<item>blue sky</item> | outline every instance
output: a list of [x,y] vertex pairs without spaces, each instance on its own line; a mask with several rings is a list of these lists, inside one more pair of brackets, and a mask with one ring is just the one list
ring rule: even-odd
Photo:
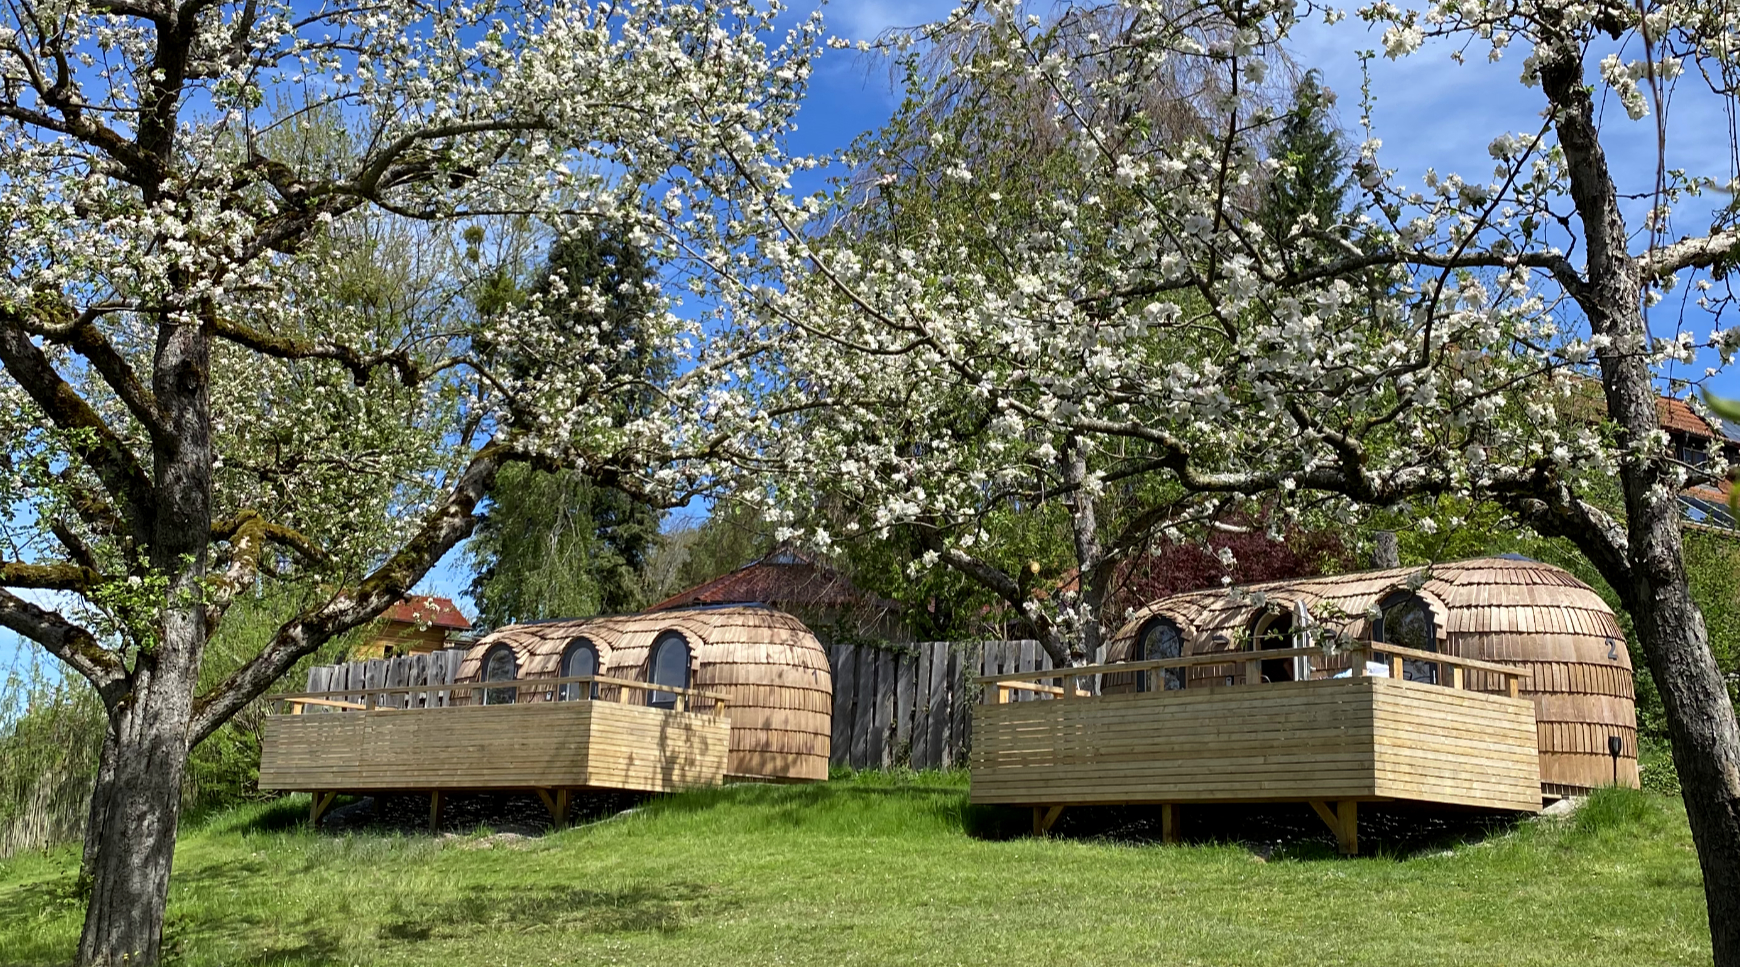
[[[1419,185],[1426,168],[1463,173],[1469,181],[1485,180],[1492,167],[1486,147],[1497,134],[1537,130],[1544,101],[1538,89],[1523,88],[1517,79],[1524,52],[1514,48],[1497,64],[1486,62],[1484,51],[1471,51],[1466,66],[1451,62],[1448,48],[1429,46],[1400,62],[1376,58],[1371,62],[1375,133],[1384,143],[1381,160],[1404,184]],[[886,60],[849,51],[829,51],[821,60],[791,148],[819,154],[834,151],[885,120],[896,103]],[[1314,22],[1302,25],[1293,38],[1292,53],[1301,68],[1317,68],[1338,96],[1342,123],[1351,129],[1359,119],[1360,49],[1382,48],[1376,33],[1352,17],[1333,27]],[[1668,165],[1731,178],[1728,122],[1714,98],[1694,94],[1696,81],[1690,77],[1671,103]],[[840,2],[828,9],[830,32],[852,39],[869,38],[890,27],[915,25],[946,14],[952,3],[887,0],[883,2]],[[1608,145],[1626,191],[1647,192],[1654,179],[1656,146],[1654,121],[1630,122],[1616,103],[1607,105]],[[457,549],[426,576],[416,591],[453,597],[470,613],[463,591],[470,579]],[[1676,312],[1672,299],[1659,308],[1652,322],[1658,335],[1673,331]],[[9,632],[0,629],[0,669],[19,654]],[[1725,374],[1713,388],[1740,396],[1740,379]],[[1699,219],[1682,215],[1673,236],[1700,231]],[[1708,332],[1709,322],[1698,318],[1693,331],[1700,338]]]

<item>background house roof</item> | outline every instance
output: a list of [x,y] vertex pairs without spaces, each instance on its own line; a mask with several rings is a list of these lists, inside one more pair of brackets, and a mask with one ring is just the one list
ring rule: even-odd
[[1718,418],[1705,419],[1694,412],[1685,401],[1669,397],[1660,397],[1657,405],[1659,422],[1662,429],[1671,432],[1677,432],[1708,439],[1721,439],[1727,441],[1740,442],[1740,430]]
[[895,609],[897,605],[858,588],[844,575],[790,548],[779,548],[768,556],[728,573],[680,592],[650,606],[648,612],[696,606],[741,603],[762,603],[782,607],[834,608],[872,605],[885,609]]
[[426,625],[430,627],[463,631],[472,628],[471,623],[449,598],[432,596],[416,596],[403,599],[392,606],[382,615],[383,620],[412,624]]

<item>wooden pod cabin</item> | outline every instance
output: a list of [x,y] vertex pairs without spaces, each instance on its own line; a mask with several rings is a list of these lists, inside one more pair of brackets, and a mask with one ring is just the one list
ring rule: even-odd
[[[481,640],[467,652],[455,680],[462,682],[550,678],[599,673],[614,679],[663,684],[720,695],[726,700],[731,727],[727,775],[737,778],[776,781],[810,781],[827,779],[832,725],[832,680],[826,652],[798,618],[760,605],[725,605],[509,626]],[[494,695],[499,701],[540,702],[567,697],[557,688],[520,687],[511,695]],[[670,693],[649,692],[641,702],[669,706]],[[615,687],[603,684],[601,697],[613,698]]]
[[971,800],[1033,807],[1035,832],[1045,830],[1066,806],[1125,803],[1161,804],[1165,838],[1177,838],[1180,804],[1303,801],[1333,829],[1344,852],[1357,852],[1357,811],[1361,802],[1396,802],[1520,811],[1538,811],[1543,800],[1614,783],[1637,786],[1636,737],[1630,661],[1615,617],[1594,592],[1561,569],[1526,560],[1484,559],[1179,594],[1141,608],[1111,640],[1105,665],[983,676],[986,703],[974,709]]
[[[1483,558],[1417,568],[1402,568],[1260,584],[1238,589],[1237,595],[1218,589],[1174,595],[1141,608],[1114,637],[1107,649],[1107,663],[1186,655],[1200,655],[1292,647],[1304,622],[1321,624],[1356,640],[1373,640],[1512,667],[1529,674],[1520,681],[1520,694],[1533,702],[1542,794],[1552,799],[1615,783],[1638,786],[1636,721],[1631,660],[1615,614],[1593,590],[1559,567],[1524,559]],[[1106,693],[1131,692],[1152,685],[1187,689],[1239,681],[1235,665],[1201,665],[1165,673],[1164,681],[1137,683],[1137,674],[1106,675]],[[1314,659],[1297,656],[1263,662],[1265,681],[1289,681],[1335,674],[1349,667],[1346,658]],[[1436,683],[1440,670],[1424,660],[1403,663],[1405,679]],[[1466,687],[1491,694],[1502,690],[1501,676],[1470,670]],[[1620,743],[1617,761],[1610,753],[1610,739]]]

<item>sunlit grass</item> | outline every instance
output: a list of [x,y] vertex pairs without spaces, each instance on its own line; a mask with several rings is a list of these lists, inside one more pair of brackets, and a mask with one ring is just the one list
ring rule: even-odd
[[[1128,827],[1079,813],[1071,836],[1001,838],[1026,818],[966,807],[963,776],[869,774],[815,786],[741,786],[662,799],[621,817],[531,839],[304,831],[298,824],[306,799],[211,814],[183,832],[173,888],[167,946],[177,964],[201,965],[854,964],[1461,964],[1554,965],[1707,963],[1710,957],[1698,871],[1681,809],[1668,798],[1623,791],[1604,792],[1572,820],[1531,820],[1479,836],[1399,849],[1374,839],[1376,857],[1335,858],[1325,834],[1257,850],[1230,841],[1164,846],[1106,835]],[[64,964],[75,942],[80,919],[73,850],[15,858],[0,865],[0,964]]]

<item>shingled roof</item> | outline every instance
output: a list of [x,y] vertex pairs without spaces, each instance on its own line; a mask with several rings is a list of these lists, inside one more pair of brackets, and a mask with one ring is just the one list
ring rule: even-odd
[[1712,421],[1699,416],[1684,400],[1668,397],[1660,397],[1657,405],[1659,422],[1662,429],[1670,432],[1678,432],[1701,438],[1740,442],[1740,436],[1734,428],[1719,419]]
[[471,623],[449,598],[432,596],[416,596],[403,599],[390,607],[382,616],[384,620],[437,628],[463,631],[472,628]]
[[704,605],[762,603],[781,608],[837,608],[869,605],[883,610],[897,608],[896,604],[858,588],[844,575],[791,548],[780,548],[767,556],[726,574],[680,592],[649,607],[649,612]]

